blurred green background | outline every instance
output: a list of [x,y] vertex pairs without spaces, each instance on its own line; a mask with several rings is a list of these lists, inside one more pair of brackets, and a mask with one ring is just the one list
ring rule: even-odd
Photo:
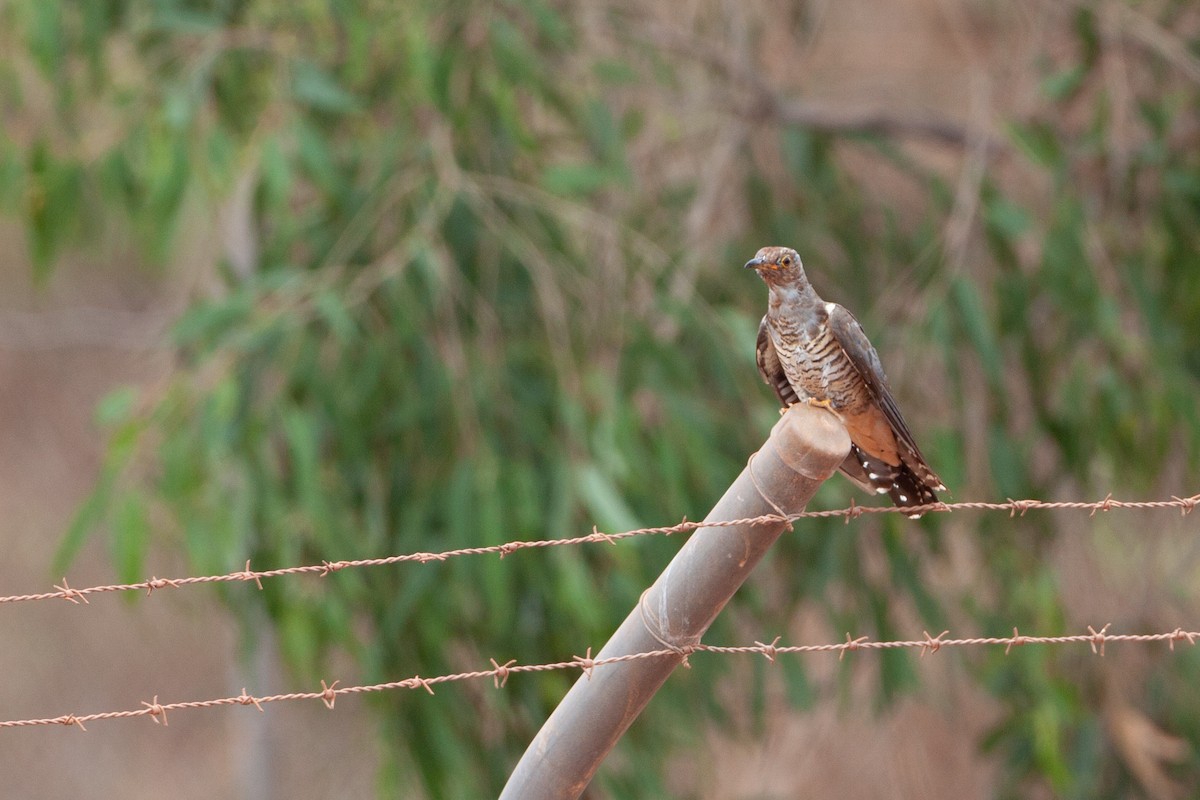
[[[1148,498],[1196,494],[1200,439],[1200,10],[1193,3],[910,1],[883,12],[867,3],[308,2],[9,2],[0,6],[0,206],[17,229],[32,305],[93,263],[138,265],[114,278],[143,307],[161,305],[171,322],[168,365],[122,389],[115,374],[97,411],[106,446],[67,533],[54,536],[56,577],[102,540],[116,578],[138,581],[165,562],[195,574],[454,548],[664,524],[705,514],[778,419],[775,401],[754,370],[753,341],[766,290],[740,266],[762,244],[795,246],[820,294],[851,307],[871,335],[922,448],[958,500]],[[1174,797],[1200,792],[1198,653],[1127,645],[1099,659],[1079,648],[948,651],[920,662],[912,652],[764,663],[707,656],[671,680],[599,773],[588,797],[793,797],[800,791],[889,798],[900,785],[926,797]],[[811,522],[785,538],[707,638],[712,643],[908,638],[949,628],[955,635],[1073,634],[1111,621],[1114,633],[1196,628],[1198,559],[1192,518],[1115,512],[1106,516],[1035,514]],[[678,539],[648,538],[620,544],[342,572],[322,581],[282,579],[222,590],[225,612],[238,621],[243,666],[281,654],[288,688],[307,689],[330,675],[372,682],[486,667],[488,660],[555,661],[600,645],[679,546]],[[375,750],[362,761],[379,796],[493,796],[574,673],[513,677],[504,691],[462,684],[370,699]],[[823,487],[814,508],[868,501],[838,478]],[[253,778],[229,778],[232,792],[271,797]],[[121,746],[123,722],[92,733]],[[892,773],[859,763],[883,751]],[[935,755],[945,739],[960,743],[954,760]]]

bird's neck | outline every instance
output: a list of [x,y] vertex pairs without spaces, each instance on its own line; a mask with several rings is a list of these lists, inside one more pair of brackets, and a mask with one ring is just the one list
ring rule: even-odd
[[796,281],[785,284],[769,284],[769,312],[773,315],[778,314],[802,312],[812,307],[821,306],[822,302],[815,292],[807,281]]

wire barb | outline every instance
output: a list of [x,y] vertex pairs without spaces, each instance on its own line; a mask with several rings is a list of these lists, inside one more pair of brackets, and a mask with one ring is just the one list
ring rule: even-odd
[[573,656],[573,660],[581,669],[583,673],[590,680],[596,663],[592,656],[592,648],[589,646],[584,657],[577,656]]
[[848,631],[846,634],[846,642],[841,646],[841,650],[839,654],[839,661],[843,660],[845,654],[847,650],[857,651],[863,643],[868,641],[868,636],[862,636],[855,639],[851,639],[851,635]]
[[242,572],[243,580],[252,580],[256,583],[257,587],[260,591],[264,589],[261,580],[261,575],[251,570],[251,561],[248,559],[245,564],[244,572]]
[[770,646],[758,641],[754,642],[757,647],[762,648],[762,653],[767,660],[772,663],[775,663],[777,652],[777,645],[781,638],[782,637],[777,635],[772,641]]
[[336,680],[331,684],[327,684],[323,678],[321,684],[322,690],[318,696],[329,710],[334,710],[336,698],[338,693],[336,689],[337,685],[340,681]]
[[[590,646],[584,656],[574,656],[568,661],[539,664],[518,664],[514,659],[501,664],[491,658],[492,668],[428,678],[417,676],[392,682],[339,688],[339,681],[321,681],[321,691],[257,696],[250,695],[244,686],[238,696],[164,704],[160,703],[157,695],[138,709],[102,712],[84,715],[69,714],[48,718],[0,721],[0,729],[50,725],[70,725],[86,731],[85,722],[148,716],[155,722],[167,726],[167,711],[252,705],[262,712],[266,703],[318,699],[333,711],[337,695],[373,693],[398,689],[423,689],[432,695],[434,684],[491,678],[498,689],[504,687],[509,674],[579,669],[590,678],[596,668],[643,659],[679,655],[675,649],[662,649],[594,659]],[[848,650],[916,649],[923,655],[948,647],[1004,646],[1007,654],[1013,646],[1032,644],[1052,645],[1087,644],[1100,656],[1108,642],[1143,643],[1165,642],[1173,652],[1177,642],[1197,643],[1200,631],[1187,631],[1177,627],[1169,632],[1142,634],[1111,634],[1107,624],[1099,630],[1089,626],[1088,633],[1056,636],[1023,636],[1014,628],[1012,637],[987,637],[948,639],[946,630],[934,638],[925,630],[923,638],[901,641],[871,641],[865,636],[854,638],[848,632],[843,643],[780,645],[778,636],[768,644],[756,641],[754,645],[728,646],[698,644],[678,648],[688,655],[697,652],[729,655],[740,654],[759,654],[774,662],[782,654],[813,654],[837,652],[841,661]]]
[[1172,633],[1169,642],[1170,651],[1174,652],[1176,642],[1186,639],[1190,645],[1195,645],[1195,636],[1198,634],[1191,632],[1186,632],[1179,628],[1177,628]]
[[256,707],[259,712],[265,712],[259,700],[253,696],[249,695],[245,687],[243,687],[241,695],[237,699],[238,702],[243,705],[252,705]]
[[593,525],[591,537],[591,540],[597,542],[605,542],[611,545],[617,545],[617,540],[613,538],[613,536],[599,531],[597,526]]
[[151,702],[142,701],[141,705],[147,709],[146,712],[156,724],[160,724],[164,727],[169,725],[166,714],[166,710],[158,701],[158,697],[156,694]]
[[949,632],[949,630],[945,630],[935,637],[931,637],[928,631],[922,631],[927,639],[921,649],[920,653],[921,657],[938,652],[941,648],[942,640]]
[[1091,510],[1090,517],[1094,517],[1097,511],[1101,511],[1108,512],[1112,507],[1112,494],[1110,491],[1102,502],[1098,504]]
[[[191,576],[172,579],[155,577],[137,583],[94,586],[82,589],[71,588],[65,579],[50,592],[35,594],[0,596],[0,605],[63,598],[75,604],[89,604],[89,594],[145,590],[149,594],[160,589],[179,588],[201,584],[253,581],[262,590],[262,578],[309,574],[323,576],[342,569],[390,565],[408,562],[424,563],[471,555],[497,554],[502,558],[519,550],[606,542],[611,543],[635,537],[690,532],[702,528],[737,527],[748,525],[775,525],[809,519],[843,517],[846,522],[870,514],[949,512],[956,510],[1007,511],[1011,517],[1033,510],[1069,510],[1108,511],[1118,509],[1144,511],[1178,508],[1186,516],[1200,503],[1200,494],[1187,497],[1172,496],[1170,500],[1142,501],[1115,501],[1110,494],[1100,502],[1021,500],[1008,499],[1005,503],[981,502],[936,503],[900,508],[888,506],[859,506],[852,499],[849,506],[839,509],[785,514],[776,506],[777,513],[742,519],[717,521],[690,521],[685,517],[676,525],[642,528],[606,534],[593,527],[591,534],[571,538],[510,541],[502,544],[436,552],[417,552],[362,560],[323,561],[318,564],[287,567],[264,571],[253,571],[248,560],[244,569],[220,575]],[[769,498],[765,498],[769,505],[775,505]]]
[[1015,500],[1011,498],[1008,498],[1008,502],[1011,508],[1009,517],[1012,518],[1019,510],[1021,518],[1025,516],[1026,511],[1033,507],[1036,501],[1028,500]]
[[149,580],[145,581],[146,589],[146,595],[149,596],[157,589],[169,587],[174,588],[178,588],[178,581],[171,579],[162,579],[152,576]]
[[78,590],[72,589],[69,585],[65,576],[63,577],[61,586],[55,584],[54,588],[59,592],[61,597],[76,605],[81,603],[85,604],[90,604],[85,594]]
[[1091,647],[1093,653],[1104,657],[1105,650],[1106,633],[1111,623],[1106,623],[1098,632],[1090,625],[1087,626],[1092,636]]
[[511,659],[502,665],[497,663],[495,659],[491,658],[490,660],[494,668],[493,672],[494,686],[498,689],[505,687],[510,673],[510,667],[516,663],[516,659]]

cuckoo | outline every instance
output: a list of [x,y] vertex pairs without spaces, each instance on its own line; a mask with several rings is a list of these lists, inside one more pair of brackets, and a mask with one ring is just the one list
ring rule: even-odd
[[852,442],[850,452],[839,469],[853,482],[868,491],[888,494],[898,508],[937,503],[935,492],[946,489],[920,452],[894,400],[876,352],[855,318],[843,306],[822,300],[810,285],[797,252],[785,247],[765,247],[744,265],[757,271],[769,289],[769,305],[759,329],[756,348],[757,364],[764,381],[773,388],[784,408],[803,402],[828,408],[842,419]]

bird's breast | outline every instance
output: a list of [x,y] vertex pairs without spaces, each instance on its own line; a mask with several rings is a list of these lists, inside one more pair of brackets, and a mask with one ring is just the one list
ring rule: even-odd
[[828,400],[833,410],[846,414],[857,413],[869,403],[866,387],[824,319],[814,319],[808,324],[799,324],[785,319],[771,324],[772,340],[787,378],[799,395],[821,401]]

